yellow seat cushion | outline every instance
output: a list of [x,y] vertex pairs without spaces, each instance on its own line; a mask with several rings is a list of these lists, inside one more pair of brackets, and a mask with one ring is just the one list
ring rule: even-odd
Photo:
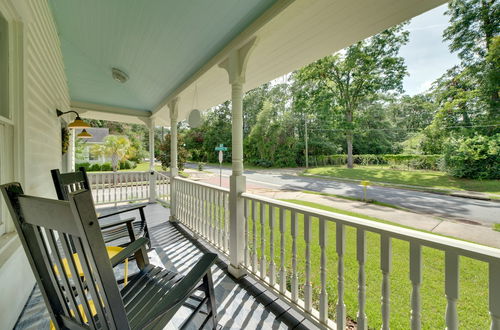
[[[78,307],[80,314],[82,317],[82,318],[85,323],[88,323],[88,320],[83,308],[82,304],[79,304]],[[93,300],[88,300],[90,311],[92,315],[93,316],[95,316],[97,314]],[[54,330],[56,329],[52,320],[50,320],[50,330]],[[75,316],[75,315],[73,310],[69,310],[73,317]]]
[[[81,277],[85,276],[77,253],[73,253],[73,257],[75,261],[76,270],[79,276]],[[120,247],[109,246],[106,247],[108,255],[110,259],[124,249]],[[65,257],[62,261],[62,265],[67,276],[70,277],[72,276],[68,262]],[[124,278],[124,285],[127,285],[128,281],[128,259],[125,259]],[[58,266],[54,266],[55,273],[59,276],[59,271],[57,267]]]

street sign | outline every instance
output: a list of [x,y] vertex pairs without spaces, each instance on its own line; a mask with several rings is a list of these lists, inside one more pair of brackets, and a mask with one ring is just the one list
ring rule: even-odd
[[215,147],[215,151],[227,151],[228,149],[226,146],[225,148],[223,144],[221,144],[217,147]]
[[222,167],[221,167],[223,160],[223,152],[228,150],[229,149],[222,144],[218,144],[220,145],[217,147],[215,147],[215,151],[218,151],[219,168],[220,176],[220,186],[222,186]]

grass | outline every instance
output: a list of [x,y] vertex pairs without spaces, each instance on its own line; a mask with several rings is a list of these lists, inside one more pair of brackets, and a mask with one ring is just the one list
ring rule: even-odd
[[357,166],[351,170],[345,167],[328,166],[330,167],[321,167],[309,169],[305,173],[312,175],[318,175],[339,178],[362,180],[366,180],[385,183],[402,184],[442,189],[463,190],[500,194],[500,180],[482,180],[462,179],[453,177],[443,172],[437,171],[411,170],[412,171],[383,168],[380,166]]
[[[149,171],[149,162],[138,163],[137,166],[133,169],[127,169],[119,170],[119,172],[131,172],[129,171],[138,172],[142,172]],[[160,165],[155,165],[155,170],[158,171],[162,171],[162,166]]]
[[[462,257],[460,261],[460,296],[458,304],[458,313],[461,327],[465,329],[489,329],[488,298],[488,268],[486,263]],[[422,329],[445,328],[445,320],[446,300],[444,290],[444,252],[429,248],[422,248],[423,269],[423,282],[421,287],[422,305]],[[391,305],[391,327],[395,329],[410,329],[410,307],[411,283],[409,279],[409,243],[400,240],[392,239]],[[380,269],[380,236],[373,233],[366,233],[366,246],[367,256],[365,265],[367,289],[366,293],[367,305],[367,315],[370,328],[381,328],[380,304],[382,275]],[[356,257],[356,228],[347,227],[344,259],[345,275],[345,301],[348,317],[355,320],[358,308],[357,297],[358,265]],[[328,222],[327,227],[327,285],[329,317],[335,320],[335,306],[337,299],[337,276],[336,231],[335,224]],[[313,288],[313,306],[318,309],[320,288],[320,270],[319,223],[318,218],[312,218],[311,261],[311,280]],[[303,286],[305,278],[305,262],[304,223],[303,216],[298,215],[297,249],[298,253],[297,264],[300,297],[303,298]],[[290,290],[291,272],[291,251],[290,212],[285,215],[286,226],[285,255],[285,266],[287,270],[287,285]],[[288,200],[293,203],[371,220],[385,222],[378,219],[309,202]],[[276,250],[274,259],[278,275],[281,262],[279,250],[280,243],[278,210],[275,210],[275,220],[274,245]],[[264,254],[268,265],[270,259],[269,244],[270,240],[269,221],[269,209],[263,211],[265,224],[264,234],[265,240]],[[255,221],[256,250],[259,260],[263,252],[260,245],[261,239],[261,227],[260,210],[257,205]],[[254,219],[250,211],[249,222],[249,241],[252,246]]]
[[338,198],[347,200],[356,201],[360,201],[368,203],[385,207],[387,207],[400,210],[409,211],[406,208],[395,205],[388,203],[368,199],[367,201],[363,201],[363,199],[355,197],[339,195],[320,192],[303,190],[302,193],[312,194],[315,195],[319,195]]
[[493,229],[496,231],[500,232],[500,223],[497,223],[493,224]]

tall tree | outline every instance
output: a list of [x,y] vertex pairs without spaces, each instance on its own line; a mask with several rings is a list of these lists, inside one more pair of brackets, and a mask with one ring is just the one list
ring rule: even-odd
[[450,24],[443,33],[443,38],[450,42],[450,50],[457,53],[460,59],[463,70],[462,76],[466,75],[470,76],[469,80],[475,83],[477,91],[487,107],[485,116],[489,122],[493,119],[499,120],[498,109],[500,105],[499,94],[500,67],[498,63],[500,54],[498,40],[500,33],[500,0],[454,0],[448,3],[448,9],[446,13],[449,17]]
[[401,46],[407,43],[409,33],[404,30],[404,24],[390,28],[365,40],[357,42],[344,50],[333,55],[325,57],[302,69],[296,74],[296,79],[312,81],[318,93],[329,93],[331,98],[331,109],[340,111],[344,117],[342,129],[345,133],[349,168],[353,168],[353,144],[354,118],[363,102],[383,92],[396,91],[402,91],[402,80],[407,73],[404,59],[398,55]]

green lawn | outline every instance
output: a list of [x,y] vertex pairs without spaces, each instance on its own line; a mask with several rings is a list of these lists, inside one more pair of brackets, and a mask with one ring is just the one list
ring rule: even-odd
[[[135,171],[139,172],[139,171],[143,172],[145,171],[149,171],[149,162],[145,162],[137,164],[136,168],[132,169],[128,169],[118,170],[121,172],[126,172]],[[155,170],[158,171],[162,171],[162,169],[161,165],[155,165]]]
[[[466,258],[460,258],[460,295],[458,310],[461,328],[468,329],[485,329],[489,327],[488,300],[488,268],[485,263]],[[444,253],[430,248],[423,248],[423,283],[421,288],[422,304],[422,329],[445,328],[445,318],[446,300],[444,292]],[[403,241],[393,239],[393,267],[391,275],[391,329],[406,329],[410,327],[410,306],[411,284],[409,280],[409,244]],[[367,233],[367,260],[365,265],[367,288],[367,315],[370,328],[381,328],[380,304],[382,275],[380,271],[380,235]],[[349,319],[356,319],[357,307],[357,288],[358,266],[356,258],[356,229],[347,226],[346,231],[345,274],[345,302]],[[327,272],[328,285],[329,317],[335,320],[335,306],[337,299],[337,257],[335,249],[335,223],[328,223]],[[318,219],[312,217],[311,263],[314,307],[318,308],[320,288],[320,264],[319,229]],[[297,236],[298,270],[300,297],[303,298],[303,284],[305,277],[305,243],[303,239],[303,216],[298,216],[299,232]],[[285,266],[287,270],[287,285],[290,290],[291,261],[290,214],[286,213]],[[346,214],[377,221],[380,220],[305,201],[289,200],[294,203],[334,212]],[[280,242],[278,213],[276,213],[274,240],[275,252],[275,261],[278,274],[280,263],[279,246]],[[265,229],[266,242],[265,253],[268,264],[270,256],[269,247],[270,235],[268,223],[269,210],[265,210]],[[257,214],[256,224],[257,252],[259,259],[262,253],[260,247],[260,220]],[[249,216],[249,240],[251,245],[253,234],[253,218]],[[260,214],[258,206],[256,213]]]
[[379,182],[412,185],[417,186],[457,190],[465,190],[482,192],[500,194],[500,180],[476,180],[455,178],[443,172],[435,171],[414,170],[410,171],[404,170],[394,170],[377,166],[357,166],[353,169],[349,169],[345,167],[330,166],[324,167],[313,168],[306,171],[307,174],[362,180],[367,180],[375,182]]

